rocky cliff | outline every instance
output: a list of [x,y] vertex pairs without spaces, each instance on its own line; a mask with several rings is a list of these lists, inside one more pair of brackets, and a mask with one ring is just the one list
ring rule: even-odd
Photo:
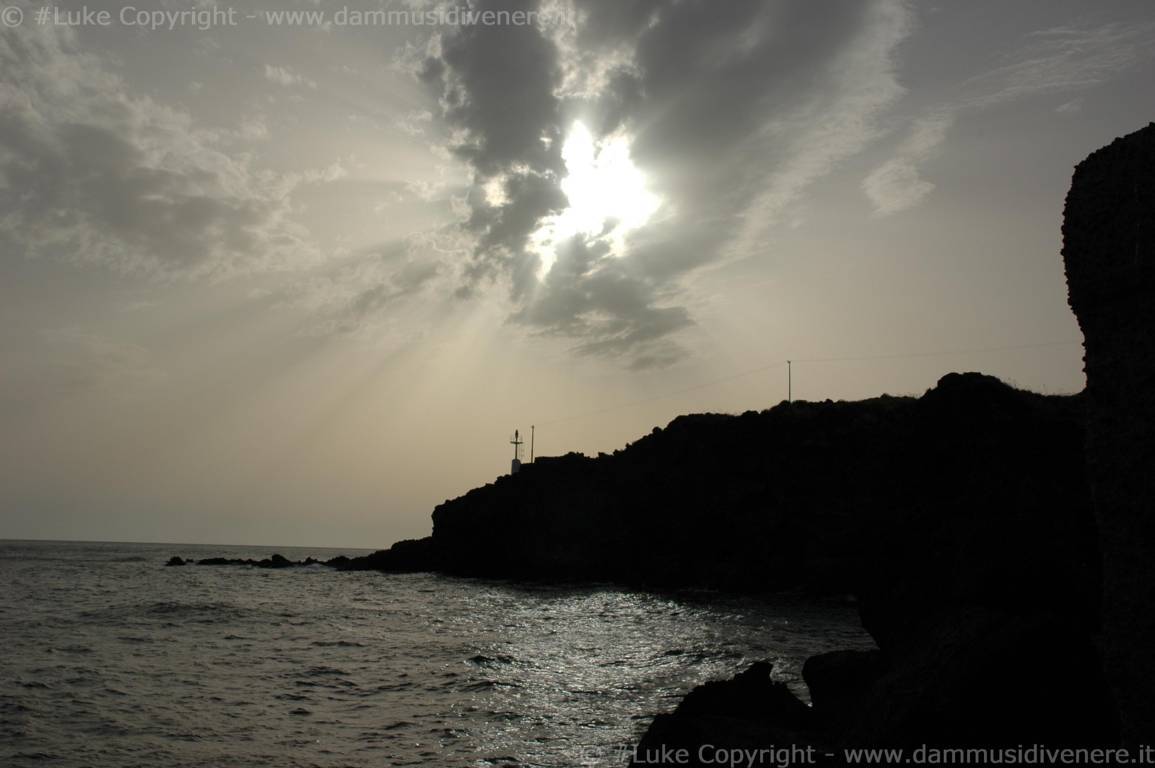
[[1084,333],[1089,425],[1088,461],[1104,554],[1104,620],[1109,673],[1122,714],[1125,738],[1132,744],[1155,742],[1155,461],[1155,123],[1090,155],[1076,170],[1066,203],[1063,256],[1066,266],[1070,304]]
[[[606,580],[648,586],[703,586],[752,591],[799,587],[822,592],[855,592],[894,580],[895,570],[912,572],[950,562],[958,567],[951,589],[981,591],[965,564],[982,558],[1004,570],[993,578],[1022,587],[1007,600],[1081,602],[1092,615],[1098,577],[1083,459],[1082,409],[1076,397],[1048,397],[1017,391],[988,376],[951,374],[921,398],[883,397],[859,402],[785,403],[766,411],[735,416],[703,415],[681,417],[611,456],[547,458],[436,508],[431,548],[437,569],[462,575]],[[909,595],[902,600],[935,600],[935,595]],[[892,609],[878,602],[879,614]]]
[[803,670],[814,706],[801,708],[756,668],[687,698],[675,712],[657,717],[640,744],[638,766],[654,755],[697,755],[702,747],[747,750],[795,743],[837,753],[839,747],[939,745],[943,747],[1105,746],[1118,740],[1118,722],[1094,641],[1098,614],[1098,562],[1083,457],[1078,398],[1046,398],[1013,390],[987,376],[949,375],[918,401],[891,402],[887,418],[870,422],[867,439],[850,439],[855,430],[839,434],[822,450],[832,461],[791,467],[792,472],[807,473],[819,506],[843,505],[833,520],[859,544],[847,551],[849,588],[859,596],[861,620],[878,644],[878,651],[833,653],[809,659]]

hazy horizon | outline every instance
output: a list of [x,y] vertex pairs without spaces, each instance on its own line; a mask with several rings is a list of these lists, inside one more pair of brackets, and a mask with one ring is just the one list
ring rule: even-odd
[[[610,452],[687,412],[764,410],[787,398],[785,360],[793,359],[793,398],[810,401],[924,393],[946,372],[979,370],[1031,391],[1072,394],[1083,389],[1081,334],[1068,306],[1060,250],[1063,202],[1075,164],[1100,147],[1155,120],[1155,15],[1143,0],[945,3],[900,1],[675,3],[668,0],[487,0],[472,7],[540,13],[531,23],[471,24],[443,15],[458,2],[246,2],[239,20],[133,16],[115,2],[59,2],[56,17],[16,0],[0,28],[0,539],[41,540],[376,548],[429,533],[432,508],[508,471],[511,433],[536,427],[536,455]],[[436,17],[339,18],[339,8],[441,13]],[[85,7],[110,13],[106,25],[66,13]]]

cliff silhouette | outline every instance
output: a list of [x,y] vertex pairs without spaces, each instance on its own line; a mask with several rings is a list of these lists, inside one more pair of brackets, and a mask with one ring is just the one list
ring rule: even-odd
[[1067,273],[1069,302],[1084,333],[1089,425],[1088,460],[1097,516],[1105,553],[1104,614],[1107,667],[1120,708],[1126,742],[1131,745],[1155,743],[1155,463],[1155,127],[1154,123],[1095,152],[1077,167],[1066,203],[1063,254]]
[[1088,616],[1097,613],[1098,563],[1084,462],[1083,406],[1077,396],[1045,396],[1016,390],[991,377],[973,373],[948,375],[923,397],[883,397],[853,402],[795,402],[737,416],[713,414],[682,416],[612,455],[546,457],[435,508],[432,536],[336,565],[394,571],[431,569],[459,575],[517,579],[594,580],[649,587],[704,587],[753,592],[798,588],[825,594],[855,593],[895,578],[894,570],[916,572],[944,562],[955,563],[962,583],[967,562],[985,560],[1038,600],[1077,601]]

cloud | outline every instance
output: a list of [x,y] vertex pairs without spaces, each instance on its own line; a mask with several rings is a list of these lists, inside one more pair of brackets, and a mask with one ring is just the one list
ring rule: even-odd
[[933,191],[935,185],[921,177],[920,166],[937,152],[954,120],[954,115],[950,112],[926,116],[915,121],[895,156],[871,172],[863,182],[862,187],[878,215],[889,215],[914,207]]
[[1032,95],[1087,88],[1101,84],[1150,56],[1150,46],[1155,43],[1155,24],[1133,25],[1111,23],[1092,27],[1063,26],[1044,29],[1031,34],[1022,48],[1007,62],[964,83],[964,106],[985,107]]
[[682,353],[665,337],[692,324],[688,311],[679,306],[656,306],[656,292],[644,278],[631,271],[631,264],[624,260],[607,258],[610,245],[604,240],[589,241],[575,236],[560,247],[556,263],[545,279],[537,296],[516,315],[515,319],[547,334],[580,339],[575,351],[584,354],[630,359],[632,367],[639,368],[674,362]]
[[[672,0],[571,0],[579,25],[554,29],[459,30],[433,40],[422,72],[440,97],[441,117],[454,133],[453,152],[472,166],[474,181],[465,228],[476,238],[473,253],[463,272],[466,296],[489,279],[508,284],[515,307],[512,318],[534,332],[573,339],[580,353],[614,357],[640,367],[669,364],[681,354],[675,336],[694,322],[685,304],[686,279],[694,271],[735,253],[752,254],[764,230],[811,185],[880,134],[875,119],[904,92],[895,77],[895,49],[911,30],[910,11],[900,0],[765,3],[758,0],[676,2]],[[653,223],[628,235],[620,254],[601,232],[559,244],[553,269],[539,281],[539,258],[529,246],[534,232],[568,204],[560,185],[565,172],[560,153],[569,124],[580,117],[600,141],[617,134],[631,138],[631,158],[647,175],[650,190],[664,202]],[[535,2],[481,3],[483,7],[534,9]]]
[[767,228],[813,183],[831,173],[840,163],[858,153],[881,134],[877,119],[906,93],[898,78],[897,46],[912,32],[913,20],[909,7],[902,3],[878,3],[867,11],[862,34],[831,61],[831,75],[826,96],[807,104],[793,120],[798,126],[788,159],[770,174],[766,187],[745,215],[747,220],[745,250],[759,245],[754,234]]
[[[466,226],[478,238],[472,259],[464,270],[463,294],[472,291],[480,281],[499,275],[513,276],[517,294],[525,291],[533,260],[526,252],[527,240],[539,221],[566,204],[557,182],[563,166],[560,158],[561,118],[559,99],[554,94],[560,80],[558,48],[535,27],[515,26],[489,28],[468,26],[436,39],[420,77],[438,92],[442,117],[453,131],[452,153],[472,166],[475,181],[467,202],[471,211]],[[478,9],[534,10],[537,4],[531,0],[510,3],[482,2]],[[505,190],[505,203],[492,206],[485,189],[496,185]]]
[[289,197],[295,187],[311,179],[255,170],[247,156],[233,156],[223,149],[231,136],[196,128],[188,115],[147,98],[128,95],[124,81],[104,69],[99,58],[79,51],[69,29],[47,26],[0,30],[0,242],[7,251],[29,257],[47,256],[109,265],[121,271],[157,274],[216,276],[263,269],[280,269],[316,257],[306,231],[293,222]]
[[317,86],[316,82],[292,71],[288,67],[270,65],[266,64],[264,70],[264,74],[267,79],[281,86],[286,87],[302,86],[315,89]]
[[[1155,25],[1127,26],[1113,23],[1094,27],[1054,27],[1035,32],[1006,62],[961,83],[956,98],[913,120],[907,135],[892,158],[873,170],[861,184],[877,215],[885,216],[910,209],[926,198],[936,185],[925,179],[921,167],[938,152],[950,128],[964,113],[984,110],[1027,97],[1088,89],[1103,83],[1138,64],[1155,44]],[[1082,105],[1080,97],[1062,103],[1055,111],[1065,115],[1078,112]]]

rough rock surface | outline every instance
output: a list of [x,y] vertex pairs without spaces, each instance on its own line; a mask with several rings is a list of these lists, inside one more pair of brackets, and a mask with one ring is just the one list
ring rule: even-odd
[[1088,461],[1104,557],[1104,623],[1108,671],[1121,711],[1125,739],[1131,744],[1155,742],[1155,123],[1092,154],[1077,167],[1066,203],[1063,248],[1070,303],[1084,334],[1089,420]]

